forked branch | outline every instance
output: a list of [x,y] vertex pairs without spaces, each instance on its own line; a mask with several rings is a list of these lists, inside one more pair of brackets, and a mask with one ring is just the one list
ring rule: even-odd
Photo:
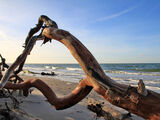
[[[46,26],[46,27],[51,26],[55,28],[58,28],[57,24],[49,18],[47,16],[43,15],[41,16],[40,17],[38,21],[38,25],[37,23],[36,27],[32,28],[29,32],[25,40],[25,44],[24,48],[25,48],[21,55],[19,55],[15,62],[11,65],[4,76],[3,76],[1,81],[3,81],[0,84],[0,89],[3,88],[6,83],[13,72],[14,71],[14,74],[18,74],[21,70],[22,71],[23,66],[27,57],[27,55],[29,55],[34,45],[38,39],[42,39],[42,38],[41,34],[37,36],[33,36],[35,37],[32,36],[36,33],[42,28],[44,22]],[[46,41],[51,40],[44,37],[45,39],[43,40],[47,40],[44,42],[48,42]],[[18,67],[19,65],[19,67],[15,72],[14,70]]]

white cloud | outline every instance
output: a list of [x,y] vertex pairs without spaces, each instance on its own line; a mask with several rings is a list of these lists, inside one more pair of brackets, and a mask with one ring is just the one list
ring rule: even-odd
[[119,12],[108,16],[102,17],[96,20],[99,21],[107,21],[107,20],[115,18],[125,14],[131,11],[137,7],[132,7],[130,8],[129,8],[125,10]]

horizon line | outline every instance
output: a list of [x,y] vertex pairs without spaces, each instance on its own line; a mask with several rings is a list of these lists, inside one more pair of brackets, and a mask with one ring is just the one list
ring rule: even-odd
[[[160,62],[127,62],[129,63],[125,62],[127,63],[123,62],[121,62],[117,63],[119,62],[112,63],[106,62],[108,63],[98,63],[101,64],[160,64]],[[24,63],[27,64],[80,64],[78,63]],[[12,63],[6,63],[9,64],[14,64]]]

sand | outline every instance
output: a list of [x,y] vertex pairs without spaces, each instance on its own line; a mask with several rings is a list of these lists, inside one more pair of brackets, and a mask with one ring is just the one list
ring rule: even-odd
[[[93,90],[92,91],[89,95],[80,102],[74,106],[64,110],[55,110],[54,107],[49,104],[46,99],[41,93],[40,91],[34,88],[34,89],[31,94],[27,97],[18,97],[18,100],[22,102],[20,105],[20,109],[30,116],[33,116],[34,119],[38,120],[91,120],[95,119],[96,114],[87,109],[88,100],[92,100],[100,102],[104,102],[104,106],[105,111],[111,112],[113,116],[117,118],[121,118],[121,115],[127,113],[129,113],[128,112],[120,108],[114,106],[109,103],[103,99]],[[25,80],[33,78],[38,78],[42,80],[48,84],[58,96],[63,96],[69,94],[77,85],[77,83],[70,82],[58,80],[53,78],[41,77],[22,76],[24,79]],[[134,115],[131,116],[133,116],[132,119],[135,120],[143,120],[143,119]],[[103,120],[103,118],[98,118],[98,120]]]

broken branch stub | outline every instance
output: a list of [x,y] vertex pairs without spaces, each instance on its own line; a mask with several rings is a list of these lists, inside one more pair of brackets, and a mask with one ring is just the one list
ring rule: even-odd
[[138,85],[137,92],[142,95],[145,96],[147,96],[148,93],[146,87],[145,89],[145,85],[142,79],[140,79],[138,83]]
[[30,40],[33,35],[39,31],[42,27],[42,26],[44,22],[47,26],[51,26],[55,28],[58,28],[58,25],[55,23],[57,22],[55,22],[46,16],[44,15],[42,15],[39,17],[38,24],[36,24],[36,27],[32,28],[29,32],[25,41],[25,47],[26,47]]

